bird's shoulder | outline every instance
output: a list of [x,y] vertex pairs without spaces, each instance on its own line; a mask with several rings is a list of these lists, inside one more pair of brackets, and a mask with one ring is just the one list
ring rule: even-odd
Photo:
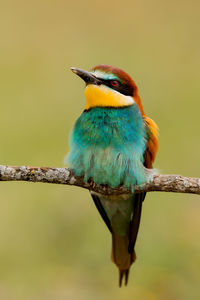
[[147,132],[147,142],[145,156],[145,162],[144,160],[145,167],[150,168],[151,168],[156,156],[158,148],[158,129],[159,131],[158,125],[155,123],[156,122],[147,116],[145,114],[143,117],[145,124]]

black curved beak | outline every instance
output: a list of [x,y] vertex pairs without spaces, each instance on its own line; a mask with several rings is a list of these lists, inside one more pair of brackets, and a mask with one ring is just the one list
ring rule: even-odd
[[97,78],[89,72],[86,71],[81,69],[72,67],[71,69],[73,73],[74,73],[84,80],[86,84],[90,84],[99,85],[103,83]]

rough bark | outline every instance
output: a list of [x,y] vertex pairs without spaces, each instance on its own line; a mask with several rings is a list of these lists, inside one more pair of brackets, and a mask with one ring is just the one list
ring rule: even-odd
[[[25,166],[15,167],[17,166],[6,166],[0,165],[0,181],[19,181],[38,182],[70,185],[77,186],[99,193],[109,195],[127,193],[131,193],[131,191],[121,186],[116,188],[111,188],[107,186],[103,185],[97,185],[92,181],[85,183],[82,177],[75,177],[72,171],[66,168],[37,167]],[[135,189],[136,192],[147,191],[145,192],[157,191],[170,192],[185,193],[200,194],[200,178],[196,178],[186,177],[179,175],[154,175],[151,180],[151,181],[142,186],[136,186]]]

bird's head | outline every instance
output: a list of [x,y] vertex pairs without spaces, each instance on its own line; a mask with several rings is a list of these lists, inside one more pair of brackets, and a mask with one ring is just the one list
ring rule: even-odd
[[137,104],[143,116],[144,113],[140,98],[138,94],[138,89],[135,83],[131,77],[127,73],[122,70],[118,68],[113,67],[109,65],[99,65],[94,67],[90,73],[86,71],[78,68],[71,68],[71,70],[85,81],[86,85],[85,92],[86,100],[86,110],[90,109],[94,107],[121,107],[133,105],[135,103]]

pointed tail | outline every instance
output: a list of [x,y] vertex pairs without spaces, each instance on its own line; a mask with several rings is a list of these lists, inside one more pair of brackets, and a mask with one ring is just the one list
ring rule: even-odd
[[119,270],[119,286],[121,287],[123,279],[124,277],[125,279],[125,285],[127,285],[128,281],[129,270],[132,264],[136,259],[136,255],[134,250],[138,232],[139,228],[142,208],[142,203],[145,197],[145,193],[141,193],[135,195],[134,203],[132,221],[131,219],[129,226],[130,225],[126,235],[125,236],[121,236],[116,233],[113,230],[112,235],[112,261],[118,266]]
[[119,286],[121,287],[123,279],[124,277],[125,279],[125,285],[127,285],[128,281],[129,270],[131,265],[134,261],[135,261],[136,257],[134,249],[130,254],[128,250],[129,246],[129,235],[124,236],[120,236],[114,233],[112,233],[112,261],[116,264],[119,269]]

